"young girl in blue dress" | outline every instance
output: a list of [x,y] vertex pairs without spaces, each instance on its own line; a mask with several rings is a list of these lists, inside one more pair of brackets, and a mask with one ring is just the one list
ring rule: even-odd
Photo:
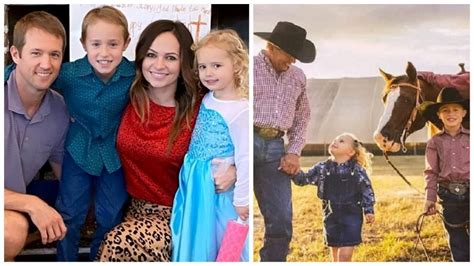
[[361,243],[361,231],[363,220],[363,213],[368,224],[374,222],[374,210],[375,198],[371,183],[368,176],[371,169],[371,160],[372,154],[366,151],[363,145],[353,134],[347,133],[343,133],[335,138],[330,145],[328,150],[331,156],[326,160],[318,163],[310,169],[307,173],[301,172],[293,177],[293,182],[301,186],[310,184],[318,186],[317,195],[322,200],[325,241],[327,246],[331,247],[333,261],[351,261],[353,251],[355,246]]
[[[179,187],[174,199],[171,222],[172,240],[172,261],[212,261],[216,260],[226,226],[229,220],[247,220],[249,215],[249,115],[248,92],[248,54],[244,44],[235,31],[231,30],[218,30],[210,33],[192,47],[196,52],[196,66],[201,83],[210,90],[203,98],[189,148],[179,175]],[[220,163],[228,165],[234,163],[237,170],[237,180],[234,188],[222,193],[216,193],[212,174],[221,167],[215,166]],[[246,246],[242,251],[241,260],[248,261],[248,240]]]

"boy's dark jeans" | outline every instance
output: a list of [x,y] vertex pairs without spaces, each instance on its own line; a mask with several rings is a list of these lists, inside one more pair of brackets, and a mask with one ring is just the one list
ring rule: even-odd
[[289,250],[289,246],[292,236],[292,212],[291,189],[291,180],[289,176],[279,171],[280,159],[285,154],[283,138],[278,138],[266,140],[254,133],[254,190],[260,210],[264,218],[265,228],[264,242],[260,252],[261,261],[285,261]]
[[[470,220],[470,204],[469,190],[463,195],[457,195],[453,194],[447,189],[443,187],[438,187],[438,194],[443,210],[442,214],[447,223],[454,224],[460,224]],[[452,227],[445,223],[443,224],[448,234],[449,245],[451,250],[452,260],[458,262],[466,262],[470,261],[469,223],[464,227]]]

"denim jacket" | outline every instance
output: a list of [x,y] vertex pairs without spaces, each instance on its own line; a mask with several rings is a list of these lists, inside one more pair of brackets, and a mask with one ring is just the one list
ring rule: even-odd
[[359,188],[361,192],[361,205],[364,210],[364,213],[374,213],[375,195],[369,178],[364,168],[358,164],[355,160],[350,160],[344,163],[338,165],[338,164],[330,159],[318,163],[311,168],[307,173],[301,172],[292,178],[294,183],[299,186],[310,185],[317,185],[317,196],[322,200],[324,196],[325,179],[329,172],[338,174],[342,174],[350,172],[354,173],[358,179]]

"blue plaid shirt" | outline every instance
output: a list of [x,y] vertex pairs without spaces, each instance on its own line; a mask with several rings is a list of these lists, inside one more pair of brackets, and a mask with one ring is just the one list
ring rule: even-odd
[[317,193],[318,197],[322,199],[324,194],[325,173],[332,167],[336,167],[336,174],[343,174],[353,171],[358,179],[358,182],[361,193],[361,205],[365,213],[374,213],[375,195],[369,178],[364,168],[352,160],[350,161],[336,166],[336,163],[328,159],[328,160],[320,162],[313,166],[307,173],[301,172],[291,178],[296,185],[302,186],[310,184],[318,187]]
[[[135,75],[135,65],[124,57],[109,82],[105,83],[96,75],[86,56],[73,62],[63,64],[59,75],[53,86],[63,94],[71,119],[70,127],[66,139],[65,148],[71,155],[78,166],[91,175],[100,176],[104,168],[111,174],[122,166],[115,146],[116,142],[116,135],[123,111],[129,100],[129,90]],[[6,67],[4,73],[7,78],[14,66]]]

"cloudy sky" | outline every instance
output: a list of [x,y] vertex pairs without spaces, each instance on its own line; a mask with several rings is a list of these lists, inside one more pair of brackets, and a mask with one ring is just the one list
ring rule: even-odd
[[[317,48],[317,54],[315,62],[308,64],[296,63],[299,67],[303,68],[308,78],[329,78],[378,76],[379,67],[387,72],[398,75],[404,73],[407,61],[411,61],[418,70],[426,70],[438,73],[455,73],[459,71],[458,63],[464,62],[470,71],[469,52],[469,5],[254,5],[254,32],[263,31],[271,32],[278,21],[289,21],[304,27],[308,33],[307,38],[314,42]],[[253,53],[257,54],[265,45],[265,41],[254,35],[254,46]]]

